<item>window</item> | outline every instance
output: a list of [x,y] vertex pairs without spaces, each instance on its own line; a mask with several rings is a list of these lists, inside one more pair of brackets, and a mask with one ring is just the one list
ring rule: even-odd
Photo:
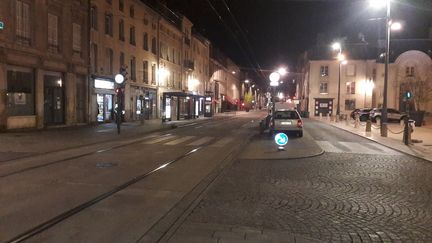
[[321,66],[320,69],[320,75],[321,77],[328,76],[329,76],[329,70],[328,66]]
[[16,39],[17,43],[28,46],[31,45],[31,40],[30,19],[30,5],[21,1],[17,0],[16,3],[16,35]]
[[320,85],[320,94],[328,94],[328,83],[326,82],[321,82]]
[[132,6],[134,5],[130,6],[130,17],[133,18],[134,18],[134,6]]
[[124,10],[124,0],[119,0],[119,10],[123,12]]
[[275,119],[300,119],[299,114],[294,110],[290,110],[288,111],[279,111],[275,112]]
[[98,54],[98,49],[97,44],[92,43],[91,46],[91,52],[90,57],[92,61],[92,71],[97,73],[98,68],[97,61],[98,57],[97,52]]
[[119,61],[120,63],[120,67],[124,67],[125,61],[125,56],[123,52],[120,52],[120,57]]
[[111,48],[107,48],[106,51],[106,73],[109,74],[113,74],[113,50]]
[[349,100],[345,100],[345,110],[354,110],[355,108],[355,100],[353,99],[347,99]]
[[120,18],[119,25],[119,40],[124,41],[125,37],[124,39],[124,21],[121,19]]
[[74,53],[81,54],[82,42],[81,36],[82,34],[81,25],[74,23],[72,24],[73,28],[73,43],[72,48]]
[[48,14],[48,49],[50,52],[57,53],[59,49],[58,40],[58,18],[57,16],[52,14]]
[[110,13],[106,14],[105,15],[105,33],[106,35],[113,36],[113,18],[112,14],[108,14]]
[[147,84],[149,80],[147,79],[149,78],[148,73],[148,61],[143,61],[143,82]]
[[354,64],[348,64],[346,67],[346,75],[349,76],[356,76],[356,65]]
[[35,86],[34,75],[32,71],[23,69],[24,70],[19,69],[17,70],[7,70],[7,108],[8,106],[7,112],[8,116],[18,116],[35,115]]
[[130,73],[131,80],[136,81],[136,59],[135,57],[131,57],[130,64],[130,69],[131,75]]
[[156,64],[153,63],[152,66],[151,70],[152,80],[151,79],[152,83],[152,84],[156,84]]
[[147,51],[149,50],[148,47],[148,35],[149,34],[145,33],[143,35],[143,49]]
[[412,66],[408,66],[410,67],[406,67],[406,77],[414,77],[415,72],[415,68]]
[[92,6],[90,10],[90,14],[91,28],[95,30],[99,29],[98,28],[97,13],[97,8],[96,6]]
[[152,43],[151,50],[152,48],[152,53],[156,55],[157,53],[157,48],[156,44],[157,46],[156,39],[155,37],[152,37]]
[[135,27],[133,26],[130,27],[130,32],[129,43],[132,45],[136,45],[135,36]]
[[346,90],[347,94],[355,94],[355,87],[356,83],[354,82],[347,82],[346,85]]

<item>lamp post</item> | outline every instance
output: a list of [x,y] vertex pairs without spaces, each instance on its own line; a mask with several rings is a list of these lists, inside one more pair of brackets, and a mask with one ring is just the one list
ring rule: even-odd
[[125,78],[126,72],[122,69],[120,74],[116,74],[115,77],[115,82],[116,82],[118,86],[116,90],[117,96],[117,107],[116,116],[117,130],[118,134],[120,134],[120,130],[121,118],[123,109],[122,105],[123,101],[123,84],[125,80]]
[[340,98],[341,74],[341,66],[346,64],[348,62],[345,60],[345,56],[342,53],[342,47],[340,43],[338,42],[336,42],[332,44],[332,49],[336,51],[337,49],[338,53],[337,58],[339,62],[338,84],[338,86],[337,103],[336,112],[336,121],[339,121],[340,111]]
[[381,117],[380,133],[382,137],[388,137],[387,124],[387,101],[388,79],[388,68],[389,62],[390,44],[391,24],[392,26],[391,19],[391,14],[390,16],[391,7],[390,0],[369,0],[370,5],[375,8],[381,8],[385,3],[386,7],[386,41],[385,58],[384,79],[383,102]]

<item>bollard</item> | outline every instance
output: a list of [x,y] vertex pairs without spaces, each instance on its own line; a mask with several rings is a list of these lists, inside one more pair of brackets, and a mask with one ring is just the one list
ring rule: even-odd
[[357,113],[355,116],[355,123],[354,127],[357,128],[359,127],[360,119],[359,120],[359,116]]
[[409,145],[410,141],[410,135],[411,131],[410,133],[409,123],[409,119],[408,117],[404,117],[404,123],[403,138],[403,142],[405,145]]
[[322,113],[319,113],[319,119],[322,120]]
[[349,119],[345,119],[345,125],[348,126],[349,124]]
[[371,128],[372,124],[370,119],[367,119],[366,124],[366,132],[371,132]]

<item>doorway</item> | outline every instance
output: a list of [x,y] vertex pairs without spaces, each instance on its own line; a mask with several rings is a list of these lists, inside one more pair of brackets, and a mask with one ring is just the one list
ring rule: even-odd
[[64,103],[64,94],[63,81],[60,76],[49,75],[45,75],[44,78],[44,121],[45,125],[53,125],[64,124],[65,117],[64,110],[65,112]]

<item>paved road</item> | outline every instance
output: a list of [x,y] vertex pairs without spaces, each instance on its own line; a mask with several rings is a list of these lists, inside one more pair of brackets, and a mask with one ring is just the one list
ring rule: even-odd
[[[163,132],[158,132],[103,144],[97,144],[0,163],[0,242],[6,241],[40,224],[43,231],[29,239],[29,242],[134,242],[140,239],[154,241],[160,237],[160,230],[170,226],[171,218],[176,218],[177,212],[181,213],[204,189],[226,164],[229,164],[241,148],[258,129],[258,118],[265,114],[252,112],[221,120],[217,120]],[[81,205],[93,199],[97,199],[116,189],[119,191],[93,204]],[[65,220],[56,221],[57,216],[65,217]],[[78,211],[69,211],[74,208]]]
[[[252,145],[244,152],[249,155],[239,160],[226,170],[201,198],[197,200],[196,207],[185,214],[182,220],[166,239],[172,242],[342,242],[432,242],[432,164],[400,153],[367,140],[322,123],[307,120],[305,127],[307,136],[301,139],[292,139],[289,146],[295,147],[309,138],[309,143],[315,143],[325,151],[323,155],[308,158],[278,159],[253,159],[249,150],[257,147]],[[257,136],[256,140],[265,139]],[[297,153],[294,148],[290,153]],[[302,150],[303,155],[308,155]]]

